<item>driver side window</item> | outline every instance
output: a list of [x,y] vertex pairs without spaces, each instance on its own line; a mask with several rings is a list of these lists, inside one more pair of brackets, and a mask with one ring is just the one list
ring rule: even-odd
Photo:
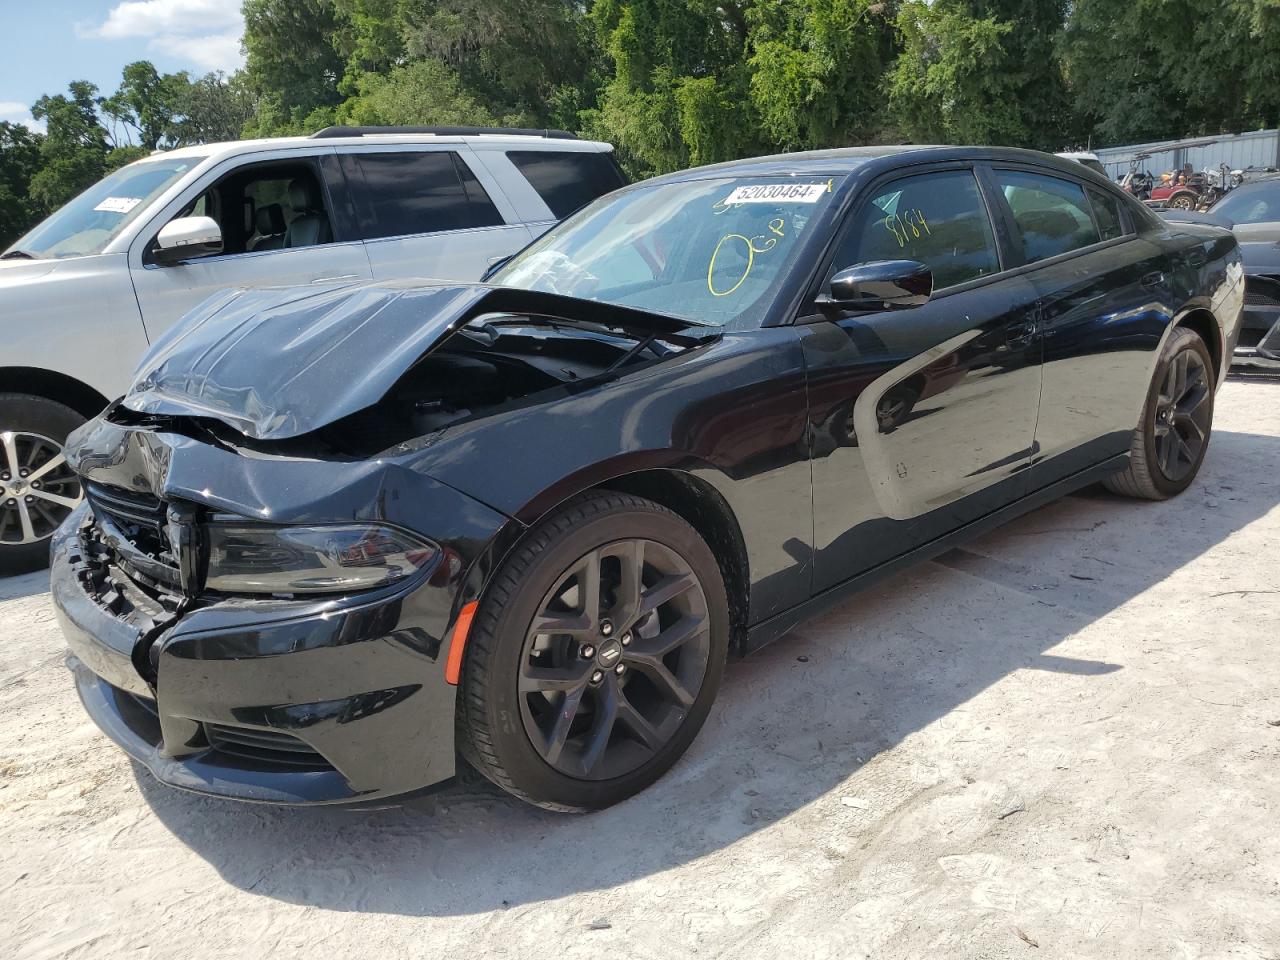
[[247,165],[223,176],[175,217],[209,216],[217,222],[223,235],[223,256],[319,245],[332,242],[334,238],[331,216],[317,167],[308,161]]
[[967,170],[952,170],[907,177],[875,189],[875,194],[858,208],[838,246],[831,273],[858,264],[884,260],[914,260],[925,264],[933,271],[935,291],[1000,271],[999,260],[992,226],[974,174]]

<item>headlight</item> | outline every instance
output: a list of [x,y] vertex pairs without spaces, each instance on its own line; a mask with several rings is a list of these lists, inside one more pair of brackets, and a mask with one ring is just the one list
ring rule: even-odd
[[378,587],[403,579],[430,565],[439,554],[438,546],[394,528],[375,524],[352,524],[303,527],[228,522],[208,524],[209,563],[206,587],[223,592],[275,594],[342,592]]

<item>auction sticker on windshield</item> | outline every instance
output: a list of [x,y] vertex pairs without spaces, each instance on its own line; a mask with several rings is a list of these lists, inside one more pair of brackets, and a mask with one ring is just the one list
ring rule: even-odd
[[774,184],[755,184],[736,187],[725,200],[724,204],[779,202],[802,203],[816,203],[824,193],[828,192],[828,183],[812,184],[776,183]]
[[93,209],[98,212],[107,212],[123,214],[127,214],[142,202],[142,198],[126,197],[107,197],[96,205]]

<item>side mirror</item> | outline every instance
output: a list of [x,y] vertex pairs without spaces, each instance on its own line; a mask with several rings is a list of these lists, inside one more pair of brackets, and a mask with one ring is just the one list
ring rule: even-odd
[[910,260],[887,260],[861,264],[838,271],[831,279],[828,295],[818,297],[818,305],[838,307],[849,310],[890,310],[916,307],[929,302],[933,291],[933,277],[931,269],[923,263]]
[[164,265],[172,265],[190,259],[221,253],[223,249],[223,240],[220,228],[216,221],[206,216],[193,216],[175,219],[164,226],[157,236],[157,247],[154,253],[155,262]]

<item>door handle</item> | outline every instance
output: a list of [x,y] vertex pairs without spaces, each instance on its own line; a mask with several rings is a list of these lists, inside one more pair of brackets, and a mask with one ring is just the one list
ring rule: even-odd
[[1149,289],[1157,288],[1163,285],[1165,281],[1165,274],[1160,271],[1154,271],[1143,276],[1140,281],[1143,286]]
[[326,277],[316,278],[310,281],[314,284],[336,282],[351,280],[357,280],[362,279],[361,275],[354,274],[346,275]]

